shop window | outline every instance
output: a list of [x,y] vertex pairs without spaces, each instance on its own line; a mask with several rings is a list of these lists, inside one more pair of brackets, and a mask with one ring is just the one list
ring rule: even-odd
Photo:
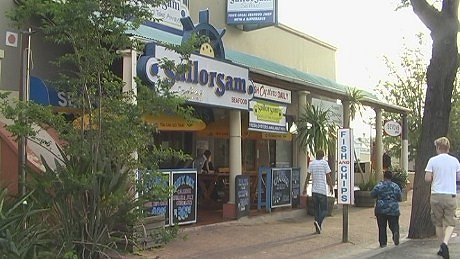
[[215,138],[214,141],[214,153],[212,156],[213,163],[215,168],[228,168],[229,166],[229,140],[224,138]]
[[242,144],[243,150],[242,154],[243,156],[243,172],[256,171],[256,146],[256,141],[255,140],[245,139],[247,140],[243,140],[243,146]]

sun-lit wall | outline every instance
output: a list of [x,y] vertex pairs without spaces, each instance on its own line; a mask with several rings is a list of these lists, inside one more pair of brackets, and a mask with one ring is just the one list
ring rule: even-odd
[[267,59],[302,71],[324,77],[332,80],[336,80],[336,48],[331,45],[288,27],[281,24],[279,25],[251,31],[243,31],[231,26],[226,25],[226,0],[201,0],[199,1],[191,1],[189,11],[194,23],[198,23],[198,15],[200,10],[208,9],[210,12],[210,23],[217,28],[225,28],[226,32],[223,37],[225,48],[242,52]]

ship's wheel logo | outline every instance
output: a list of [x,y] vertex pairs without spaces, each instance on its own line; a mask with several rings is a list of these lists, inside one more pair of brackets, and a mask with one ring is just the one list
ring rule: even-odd
[[196,25],[194,25],[190,17],[181,18],[181,22],[183,26],[183,33],[182,42],[185,42],[190,39],[193,33],[199,35],[203,35],[209,37],[210,41],[209,43],[203,43],[200,48],[199,53],[206,56],[219,59],[225,59],[225,52],[222,37],[225,33],[225,29],[217,29],[209,23],[209,10],[202,10],[199,14],[199,23]]

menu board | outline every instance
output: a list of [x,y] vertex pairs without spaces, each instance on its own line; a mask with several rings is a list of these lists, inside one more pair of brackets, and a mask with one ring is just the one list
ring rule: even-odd
[[237,175],[235,178],[235,190],[236,198],[235,196],[236,210],[236,214],[237,218],[239,218],[245,216],[249,216],[250,208],[250,179],[248,175]]
[[172,224],[180,224],[196,223],[197,217],[197,176],[196,171],[190,170],[192,171],[172,171],[172,181],[174,189],[174,192],[172,196],[171,212],[172,220]]
[[291,206],[292,200],[292,168],[272,168],[272,180],[271,185],[272,189],[271,198],[271,207],[273,208],[287,206]]
[[[169,226],[170,222],[170,213],[169,215],[170,207],[170,199],[165,199],[167,200],[158,200],[150,202],[147,205],[149,214],[157,216],[160,215],[164,215],[165,217],[165,226]],[[169,179],[170,173],[168,172],[164,172],[162,173],[154,174],[151,181],[151,184],[157,186],[164,186],[166,189],[169,185]]]
[[296,207],[300,205],[300,168],[292,168],[292,206],[294,206]]

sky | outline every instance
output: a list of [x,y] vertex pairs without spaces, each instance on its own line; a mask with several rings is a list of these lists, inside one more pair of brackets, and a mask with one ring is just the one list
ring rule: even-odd
[[430,56],[431,41],[429,37],[429,32],[410,7],[395,11],[398,0],[278,0],[278,7],[279,13],[278,18],[279,22],[337,47],[336,58],[336,82],[369,90],[373,90],[380,80],[384,80],[388,71],[382,57],[387,56],[392,60],[397,61],[405,43],[409,47],[418,45],[416,39],[415,34],[422,31],[425,35],[428,43],[424,50],[426,57]]

